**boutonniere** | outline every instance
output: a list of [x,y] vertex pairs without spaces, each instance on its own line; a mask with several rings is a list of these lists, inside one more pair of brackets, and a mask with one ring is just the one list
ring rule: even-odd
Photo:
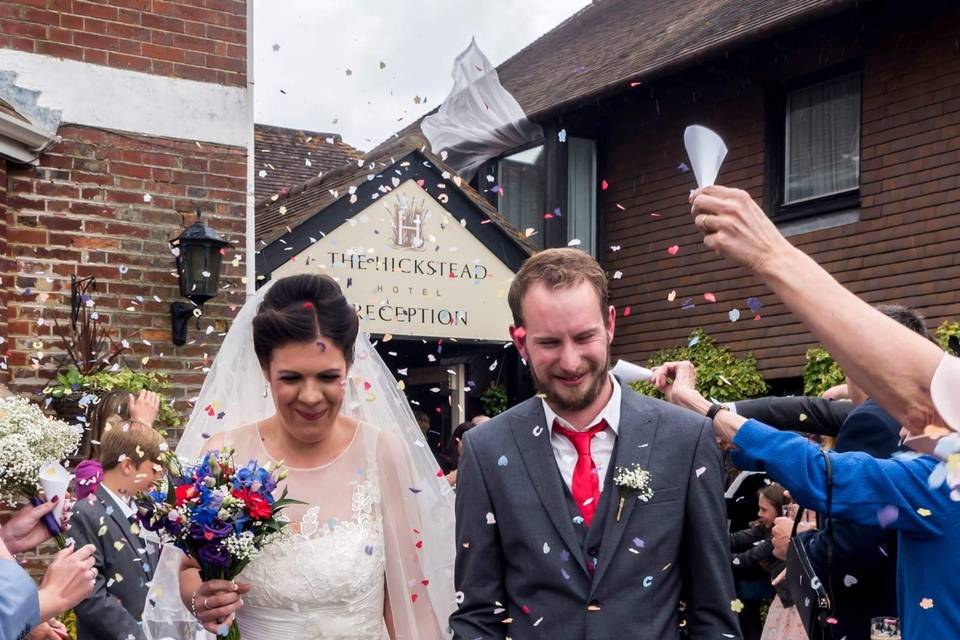
[[637,463],[630,467],[617,466],[615,470],[614,482],[620,491],[620,498],[616,521],[619,522],[624,504],[627,498],[635,496],[644,502],[648,501],[653,497],[654,493],[650,485],[651,481],[651,476],[650,472],[642,468]]

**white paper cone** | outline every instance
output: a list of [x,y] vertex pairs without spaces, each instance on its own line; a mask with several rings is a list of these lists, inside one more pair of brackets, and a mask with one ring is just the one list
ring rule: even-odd
[[648,369],[623,360],[618,360],[616,364],[611,370],[612,373],[626,383],[641,381],[648,381],[652,375],[652,371]]
[[687,127],[684,133],[684,141],[688,156],[699,187],[709,186],[714,184],[722,163],[727,153],[727,148],[720,136],[710,129],[700,125],[692,125]]
[[960,359],[949,355],[944,355],[931,381],[931,395],[935,407],[948,426],[955,431],[960,431],[960,393],[957,393],[957,382],[960,378]]
[[72,477],[62,465],[57,461],[45,463],[39,470],[40,482],[47,501],[52,500],[54,496],[59,496],[59,501],[53,511],[53,516],[58,524],[61,520],[63,509],[64,500],[68,486]]

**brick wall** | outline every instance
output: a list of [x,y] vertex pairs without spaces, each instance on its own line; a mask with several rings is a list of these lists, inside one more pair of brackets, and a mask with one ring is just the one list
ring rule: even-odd
[[[125,361],[131,366],[163,371],[170,376],[180,408],[186,410],[186,400],[196,394],[203,380],[203,369],[216,354],[221,333],[243,299],[241,282],[245,200],[245,150],[171,139],[149,138],[64,124],[59,131],[63,140],[44,153],[39,167],[11,167],[8,172],[9,255],[15,263],[15,287],[9,305],[11,388],[32,393],[42,388],[52,369],[57,340],[53,335],[52,320],[55,315],[63,322],[69,309],[70,275],[97,278],[97,312],[116,338],[127,339],[132,347]],[[201,206],[207,222],[238,249],[227,249],[219,295],[205,305],[201,332],[191,321],[187,345],[175,348],[171,342],[169,304],[180,299],[174,261],[168,242],[193,220],[194,206]],[[238,267],[230,263],[239,256]]]
[[[609,271],[621,270],[623,279],[612,281],[612,300],[619,310],[631,306],[631,316],[619,318],[614,350],[618,356],[642,361],[661,347],[682,343],[694,327],[702,327],[736,352],[753,351],[767,379],[799,375],[812,337],[762,283],[745,271],[717,258],[704,245],[690,218],[686,194],[696,185],[692,173],[682,173],[677,166],[687,160],[682,144],[683,128],[698,122],[722,132],[730,151],[717,182],[746,189],[762,204],[764,168],[765,87],[849,60],[863,60],[863,89],[860,222],[792,237],[791,241],[811,255],[845,285],[871,303],[898,302],[920,309],[933,329],[944,318],[960,316],[960,298],[956,285],[960,271],[956,248],[960,233],[960,61],[956,43],[960,12],[952,7],[938,16],[886,7],[864,8],[860,14],[777,38],[776,43],[757,45],[675,78],[650,84],[610,100],[588,114],[600,124],[601,175],[611,187],[600,195],[606,241],[603,251]],[[754,321],[745,301],[752,295],[763,301],[762,320]],[[732,324],[727,315],[732,307],[740,308],[742,320]],[[704,292],[714,292],[718,303],[706,303]],[[685,310],[680,305],[690,297],[697,307]],[[678,244],[680,252],[672,258],[666,248]],[[609,245],[623,246],[613,253]]]
[[0,0],[0,47],[64,58],[135,71],[235,86],[245,86],[246,42],[246,0],[165,1],[161,0],[113,0],[109,2],[74,0]]

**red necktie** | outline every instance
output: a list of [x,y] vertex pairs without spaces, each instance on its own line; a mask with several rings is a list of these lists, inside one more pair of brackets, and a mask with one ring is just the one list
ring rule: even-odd
[[600,497],[599,479],[596,467],[591,455],[590,445],[594,436],[607,427],[606,420],[601,420],[598,424],[584,431],[576,431],[563,427],[556,420],[553,427],[554,431],[568,438],[578,452],[578,458],[574,471],[571,486],[571,492],[574,501],[578,506],[587,526],[591,525]]

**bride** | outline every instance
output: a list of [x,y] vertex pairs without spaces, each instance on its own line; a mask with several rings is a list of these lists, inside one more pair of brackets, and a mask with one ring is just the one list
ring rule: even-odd
[[244,640],[277,640],[284,639],[429,640],[449,637],[446,617],[454,607],[453,570],[454,549],[452,496],[391,373],[358,329],[358,317],[334,280],[326,276],[300,275],[284,278],[261,289],[240,311],[204,384],[191,419],[176,451],[179,456],[192,459],[211,449],[233,448],[236,461],[283,462],[289,497],[305,503],[284,509],[291,522],[282,538],[264,548],[235,581],[201,581],[197,565],[169,545],[164,549],[144,611],[144,630],[149,638],[194,638],[198,623],[215,634],[236,618]]

